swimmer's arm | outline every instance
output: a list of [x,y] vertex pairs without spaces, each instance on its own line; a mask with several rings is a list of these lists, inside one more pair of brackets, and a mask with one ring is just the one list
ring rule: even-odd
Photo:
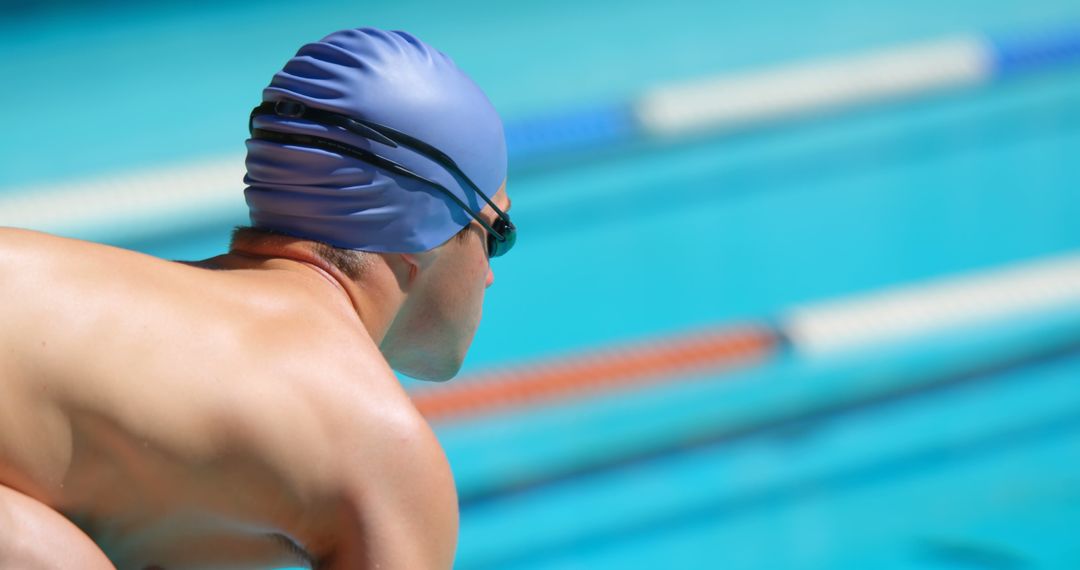
[[349,508],[355,524],[346,525],[352,529],[339,536],[334,554],[325,564],[316,567],[334,570],[378,568],[388,569],[447,570],[452,567],[456,548],[458,529],[458,507],[456,491],[449,465],[442,449],[431,430],[421,418],[384,430],[377,456],[379,469],[373,470],[370,460],[358,467]]

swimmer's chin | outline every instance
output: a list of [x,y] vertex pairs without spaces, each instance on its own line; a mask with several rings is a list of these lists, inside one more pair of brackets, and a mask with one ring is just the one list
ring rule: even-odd
[[392,367],[395,371],[417,380],[433,382],[446,382],[457,376],[464,362],[460,359],[455,359],[455,361],[450,363],[439,363],[443,366],[431,366],[431,362],[395,365],[391,363]]

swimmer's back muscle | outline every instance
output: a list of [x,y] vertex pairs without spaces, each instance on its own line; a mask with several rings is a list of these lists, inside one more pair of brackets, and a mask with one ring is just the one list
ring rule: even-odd
[[[160,529],[188,524],[206,528],[205,520],[231,520],[241,525],[260,525],[289,534],[330,567],[445,568],[451,564],[456,536],[456,499],[449,470],[431,431],[415,411],[358,320],[326,291],[287,277],[267,281],[265,271],[210,271],[124,250],[22,230],[0,229],[0,401],[11,407],[0,413],[0,481],[82,521],[89,531],[127,562],[180,566],[207,561],[190,558],[205,549],[190,548]],[[263,537],[230,536],[220,552],[234,551],[259,561]],[[174,517],[180,511],[189,513],[187,523]]]

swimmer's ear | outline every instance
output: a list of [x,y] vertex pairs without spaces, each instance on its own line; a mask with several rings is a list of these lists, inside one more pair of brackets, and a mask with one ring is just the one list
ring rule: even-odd
[[403,292],[408,291],[419,273],[420,268],[418,261],[412,254],[396,253],[380,254],[386,265],[392,272],[399,288]]
[[437,252],[433,251],[426,251],[415,253],[404,253],[394,254],[397,258],[397,262],[398,268],[395,268],[395,272],[399,273],[399,281],[403,278],[407,278],[406,283],[411,284],[416,278],[421,273],[434,262],[437,256]]
[[420,270],[421,266],[420,260],[418,259],[416,255],[408,253],[399,254],[399,255],[407,271],[407,283],[410,284],[414,281]]
[[434,250],[415,253],[403,253],[383,254],[387,264],[394,273],[401,290],[405,291],[412,285],[420,274],[435,261],[437,254]]

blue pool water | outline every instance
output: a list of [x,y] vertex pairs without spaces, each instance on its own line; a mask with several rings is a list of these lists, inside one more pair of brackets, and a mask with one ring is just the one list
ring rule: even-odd
[[[498,260],[481,327],[465,371],[543,358],[701,326],[772,317],[794,305],[1080,249],[1080,68],[1062,68],[988,87],[784,125],[733,137],[701,139],[537,167],[511,165],[509,188],[521,237],[513,255]],[[485,89],[508,120],[554,110],[623,99],[657,83],[972,31],[1002,34],[1080,20],[1080,5],[1067,1],[756,2],[553,2],[509,5],[490,2],[361,4],[327,0],[269,1],[147,7],[134,4],[25,14],[0,21],[5,135],[0,145],[0,193],[42,183],[242,153],[247,113],[271,75],[299,44],[348,25],[406,28],[451,54]],[[1079,359],[1067,352],[985,375],[982,379],[813,420],[802,427],[690,448],[463,506],[459,567],[468,568],[1065,568],[1080,564],[1069,530],[1080,521]],[[754,406],[786,386],[820,382],[815,365],[793,358],[779,366],[695,381],[702,391],[730,382],[741,395],[711,390],[716,415],[731,414],[732,401]],[[238,180],[236,209],[123,244],[174,259],[209,256],[224,248],[230,226],[243,222]],[[522,453],[570,444],[572,429],[548,441],[533,426],[568,421],[568,406],[499,415],[466,426],[478,432],[520,431]],[[641,392],[573,404],[583,430],[605,405],[635,410],[603,417],[650,426],[651,412],[679,416],[678,408],[625,404]],[[465,426],[439,426],[463,490],[495,472],[469,471],[484,451],[469,443]],[[912,346],[905,362],[926,352]],[[688,388],[677,382],[660,394]]]
[[[484,496],[475,484],[462,483],[463,514],[461,568],[647,568],[667,565],[680,568],[905,568],[1032,567],[1065,568],[1076,561],[1070,529],[1080,518],[1080,472],[1075,467],[1080,424],[1078,326],[1075,313],[1048,328],[1045,319],[1015,324],[1011,330],[978,331],[854,357],[807,360],[796,358],[727,375],[632,392],[617,399],[553,406],[521,414],[495,434],[481,420],[443,428],[442,436],[462,476],[489,487],[532,462],[532,470],[546,470],[562,458],[574,457],[583,464],[602,463],[594,457],[622,447],[613,462],[523,490]],[[974,374],[969,371],[989,353],[1002,355],[1006,362]],[[660,432],[668,441],[641,455]]]

